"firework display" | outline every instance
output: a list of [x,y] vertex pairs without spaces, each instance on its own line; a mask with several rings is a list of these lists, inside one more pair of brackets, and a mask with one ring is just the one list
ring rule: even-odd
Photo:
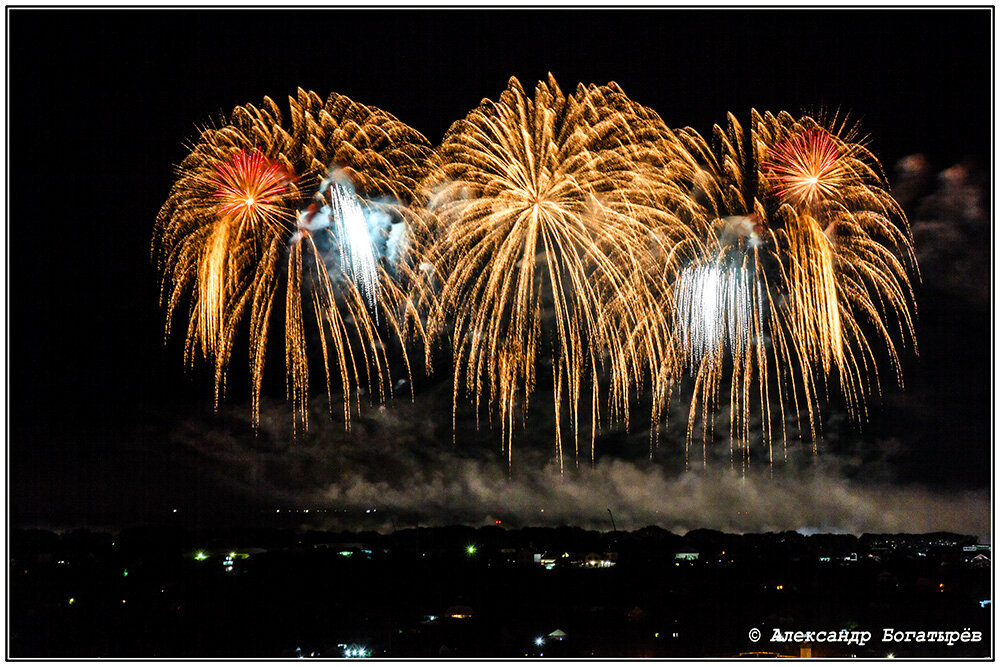
[[515,435],[540,384],[552,382],[555,454],[561,469],[567,437],[578,462],[580,433],[589,433],[589,458],[601,425],[629,422],[631,400],[648,400],[652,442],[673,396],[693,377],[687,433],[690,445],[700,425],[704,460],[716,415],[728,405],[731,451],[746,469],[752,440],[759,436],[774,462],[773,443],[787,443],[793,427],[816,448],[821,399],[837,388],[853,416],[864,419],[866,395],[879,391],[879,367],[887,359],[897,381],[902,382],[898,345],[914,345],[912,277],[917,272],[906,218],[888,191],[878,163],[845,123],[753,111],[745,129],[732,114],[710,143],[691,128],[671,130],[654,111],[629,99],[616,84],[582,85],[565,94],[551,76],[530,94],[513,78],[496,101],[486,100],[452,125],[437,148],[392,115],[332,93],[326,100],[301,90],[291,99],[288,123],[274,102],[236,108],[227,124],[204,130],[178,169],[178,178],[158,218],[153,251],[162,271],[168,334],[176,311],[187,306],[186,357],[205,357],[214,367],[217,402],[241,328],[247,323],[252,410],[258,413],[272,324],[283,319],[287,395],[293,406],[293,427],[307,426],[310,366],[322,362],[331,406],[337,377],[347,424],[361,386],[381,403],[390,391],[388,347],[395,348],[408,372],[407,340],[421,342],[428,373],[437,348],[450,357],[455,409],[468,397],[477,415],[501,428],[501,448],[510,463]]
[[387,113],[333,93],[325,100],[301,89],[289,102],[289,122],[284,122],[279,106],[267,98],[261,107],[236,107],[228,124],[204,130],[178,169],[179,177],[159,214],[153,251],[163,273],[163,292],[169,333],[174,314],[191,290],[186,351],[190,362],[200,352],[215,365],[216,401],[225,388],[226,374],[235,341],[244,320],[248,321],[253,413],[257,419],[272,318],[284,317],[287,393],[295,409],[295,423],[307,424],[309,369],[306,326],[311,319],[318,331],[315,344],[324,360],[328,393],[335,370],[340,380],[346,421],[358,386],[365,385],[378,397],[384,397],[387,335],[400,336],[408,308],[401,298],[408,260],[401,257],[389,271],[380,256],[393,225],[414,219],[407,207],[431,151],[424,137]]
[[[726,276],[731,297],[727,312],[710,316],[689,307],[704,289],[703,280],[687,279],[676,282],[677,322],[695,384],[688,429],[689,442],[701,408],[703,442],[709,441],[713,416],[723,389],[729,389],[730,437],[746,466],[752,417],[761,415],[761,435],[773,460],[772,441],[787,442],[786,416],[793,415],[800,431],[815,445],[818,436],[820,399],[831,386],[838,387],[853,417],[865,417],[865,397],[879,386],[879,357],[885,356],[902,382],[896,344],[914,343],[911,274],[916,268],[905,215],[888,193],[876,159],[857,141],[847,125],[752,111],[750,128],[744,129],[732,114],[725,129],[715,126],[716,149],[692,129],[681,130],[676,155],[684,168],[695,226],[706,230],[700,262],[709,265],[720,283]],[[727,350],[731,363],[722,363],[719,349]],[[709,346],[714,354],[699,354],[698,346]],[[881,356],[873,347],[877,344],[885,351]]]
[[450,325],[456,398],[463,387],[478,405],[486,400],[490,417],[496,413],[501,423],[504,449],[509,458],[515,419],[526,412],[535,384],[540,359],[551,359],[557,456],[562,465],[562,415],[566,414],[575,450],[582,415],[589,410],[591,439],[600,420],[599,379],[607,374],[609,418],[624,416],[628,394],[671,349],[660,340],[647,335],[631,338],[635,332],[662,331],[664,314],[656,296],[656,283],[645,278],[649,231],[672,224],[672,213],[649,206],[653,184],[644,177],[640,140],[642,128],[656,120],[614,87],[580,86],[569,96],[551,79],[538,85],[532,99],[514,78],[497,102],[486,101],[450,129],[439,149],[439,167],[428,184],[435,194],[430,207],[441,230],[429,256],[442,280],[432,321],[438,331]]

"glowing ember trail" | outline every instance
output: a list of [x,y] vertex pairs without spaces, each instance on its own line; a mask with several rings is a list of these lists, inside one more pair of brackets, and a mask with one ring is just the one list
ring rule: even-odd
[[[514,430],[526,420],[542,366],[551,376],[556,458],[562,468],[564,432],[570,433],[577,462],[579,431],[589,431],[592,462],[597,431],[606,424],[628,424],[633,399],[650,400],[651,450],[670,399],[688,371],[694,380],[687,431],[689,445],[699,422],[704,450],[708,448],[717,411],[729,408],[730,449],[748,466],[750,440],[759,433],[773,463],[772,443],[794,432],[816,444],[822,398],[838,388],[853,418],[865,419],[867,396],[879,392],[880,367],[887,360],[902,383],[898,346],[915,345],[912,277],[917,271],[906,217],[889,192],[877,160],[845,125],[752,110],[746,131],[732,114],[709,142],[692,129],[670,130],[654,111],[630,100],[616,84],[579,86],[567,95],[550,76],[529,95],[513,77],[496,101],[486,100],[453,125],[433,152],[423,136],[388,114],[332,93],[326,100],[302,90],[290,101],[287,123],[273,101],[237,108],[225,128],[203,130],[159,215],[154,246],[162,274],[168,332],[176,310],[188,312],[186,354],[214,361],[217,401],[244,317],[248,321],[252,411],[258,414],[272,318],[283,317],[287,396],[294,406],[294,427],[307,425],[310,361],[321,354],[331,404],[333,379],[339,377],[346,424],[362,384],[380,401],[391,391],[386,343],[420,339],[430,372],[434,343],[446,345],[451,356],[453,411],[462,393],[502,431],[501,448],[511,462]],[[405,344],[400,355],[410,370]]]
[[751,324],[756,303],[758,319],[763,317],[759,311],[761,298],[759,287],[752,281],[746,268],[708,265],[688,267],[681,272],[675,290],[677,327],[681,335],[687,361],[692,368],[697,368],[707,356],[707,363],[719,363],[727,350],[737,356],[742,356],[748,340],[752,340]]
[[[185,358],[193,364],[198,349],[215,365],[216,403],[225,387],[230,360],[243,325],[247,322],[252,413],[257,420],[273,319],[282,318],[288,399],[294,406],[293,427],[306,426],[309,390],[309,339],[322,356],[328,397],[333,407],[332,378],[339,377],[346,425],[360,386],[366,385],[375,400],[383,400],[387,391],[386,341],[425,334],[407,296],[414,263],[408,250],[397,256],[391,274],[382,267],[376,248],[384,230],[369,226],[361,199],[378,199],[388,226],[420,224],[409,208],[431,152],[423,136],[386,112],[332,93],[326,100],[301,89],[288,102],[288,121],[269,97],[262,105],[237,107],[224,127],[204,129],[178,170],[178,178],[158,217],[153,250],[162,272],[162,299],[167,309],[167,335],[177,310],[188,311]],[[340,252],[341,266],[334,276],[327,271],[328,258]],[[332,166],[340,170],[344,182],[328,181]],[[320,336],[307,337],[308,326],[314,325]],[[381,310],[387,332],[375,317]],[[194,300],[190,308],[183,307],[187,298]],[[405,347],[401,352],[409,370]]]

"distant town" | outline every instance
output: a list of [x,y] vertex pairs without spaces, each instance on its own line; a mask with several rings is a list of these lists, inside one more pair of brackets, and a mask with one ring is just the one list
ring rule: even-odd
[[179,657],[375,658],[396,657],[992,657],[991,547],[974,536],[940,533],[920,535],[767,533],[742,535],[695,529],[682,536],[654,526],[630,532],[599,532],[566,527],[508,529],[499,523],[484,527],[405,528],[389,534],[270,528],[195,530],[174,526],[133,527],[117,531],[12,529],[8,545],[8,657]]

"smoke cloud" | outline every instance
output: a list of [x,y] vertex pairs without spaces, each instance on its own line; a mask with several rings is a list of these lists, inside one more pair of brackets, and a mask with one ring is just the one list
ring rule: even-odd
[[[321,400],[311,403],[310,431],[291,436],[289,407],[279,401],[262,405],[261,428],[252,430],[246,405],[234,405],[215,415],[194,419],[173,430],[170,438],[204,474],[240,496],[258,499],[258,506],[285,511],[310,509],[306,524],[332,529],[392,531],[414,525],[490,524],[499,519],[505,526],[564,525],[610,530],[609,508],[618,529],[631,530],[652,524],[677,532],[700,528],[747,532],[794,530],[849,533],[954,531],[989,539],[991,509],[988,473],[984,461],[989,445],[988,412],[968,407],[981,390],[961,377],[942,387],[935,372],[916,373],[905,390],[890,390],[872,406],[874,416],[887,424],[870,424],[865,435],[834,407],[823,419],[825,429],[818,453],[791,438],[786,453],[778,442],[772,467],[762,442],[752,443],[750,468],[744,473],[739,456],[730,457],[726,423],[715,424],[720,436],[706,451],[685,449],[686,403],[677,400],[656,450],[650,458],[649,433],[639,412],[634,414],[632,434],[613,429],[597,433],[597,455],[591,464],[588,433],[582,432],[578,462],[570,452],[562,473],[556,460],[550,394],[540,387],[523,427],[515,434],[512,466],[498,449],[499,437],[461,404],[452,429],[452,396],[448,370],[441,368],[436,383],[382,406],[363,405],[346,431],[338,405],[330,412]],[[897,166],[896,193],[910,215],[923,281],[924,304],[977,311],[988,307],[989,279],[988,226],[983,190],[975,170],[959,165],[936,175],[921,156],[911,156]],[[953,355],[951,340],[923,337],[923,365]]]
[[[610,509],[617,529],[630,530],[653,524],[680,533],[700,527],[733,532],[761,532],[791,530],[849,533],[953,531],[989,539],[990,505],[988,489],[954,491],[893,482],[892,458],[901,445],[896,441],[881,442],[862,450],[811,454],[811,448],[798,445],[771,467],[765,457],[756,459],[745,474],[727,465],[728,447],[716,448],[703,468],[700,447],[685,466],[683,448],[665,444],[651,457],[598,456],[592,466],[587,453],[576,466],[571,458],[562,474],[539,429],[523,434],[509,469],[506,457],[474,440],[461,413],[454,444],[451,436],[450,390],[419,393],[415,402],[399,399],[390,406],[365,406],[348,431],[336,420],[318,413],[325,408],[316,404],[310,432],[293,440],[289,432],[287,408],[279,403],[264,407],[261,432],[249,438],[238,407],[207,424],[190,423],[175,435],[175,443],[197,453],[203,470],[214,471],[220,483],[243,485],[242,492],[256,495],[284,511],[311,509],[312,515],[300,514],[304,524],[329,529],[390,531],[416,525],[491,524],[498,520],[510,527],[569,525],[602,530],[612,529]],[[629,437],[648,442],[648,432]]]

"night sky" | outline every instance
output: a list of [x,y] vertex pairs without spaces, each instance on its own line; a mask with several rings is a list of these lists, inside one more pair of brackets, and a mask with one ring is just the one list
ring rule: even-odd
[[[401,522],[478,522],[497,515],[525,525],[550,521],[533,508],[548,502],[552,521],[593,525],[611,504],[638,527],[657,521],[670,528],[879,530],[940,529],[985,533],[989,525],[991,422],[990,176],[992,97],[992,10],[686,11],[386,11],[8,10],[8,332],[8,512],[18,526],[114,525],[165,520],[204,522],[228,515],[253,516],[276,507],[364,507],[381,503]],[[282,107],[298,87],[381,107],[438,143],[448,126],[486,98],[496,99],[513,75],[529,89],[551,71],[565,91],[583,83],[616,81],[631,98],[656,110],[670,127],[691,126],[705,135],[731,111],[744,120],[750,110],[849,111],[893,182],[898,160],[921,152],[930,173],[907,204],[924,280],[918,291],[920,356],[902,355],[907,386],[872,402],[872,421],[860,431],[834,413],[820,454],[747,479],[732,479],[725,462],[703,473],[683,470],[683,438],[667,438],[651,464],[647,459],[648,431],[610,439],[599,466],[559,483],[546,474],[549,443],[544,427],[522,436],[509,482],[496,434],[465,432],[451,443],[448,375],[423,383],[416,403],[370,410],[348,437],[337,417],[322,419],[310,434],[292,442],[281,374],[267,391],[264,428],[256,437],[248,425],[248,397],[239,381],[218,415],[212,412],[211,377],[204,367],[185,370],[181,340],[164,341],[157,275],[149,255],[153,224],[197,127],[217,120],[237,106],[272,96]],[[981,209],[970,212],[946,197],[941,172],[958,164]],[[637,487],[658,490],[660,497],[634,497]],[[737,517],[730,508],[743,502],[753,517]]]

